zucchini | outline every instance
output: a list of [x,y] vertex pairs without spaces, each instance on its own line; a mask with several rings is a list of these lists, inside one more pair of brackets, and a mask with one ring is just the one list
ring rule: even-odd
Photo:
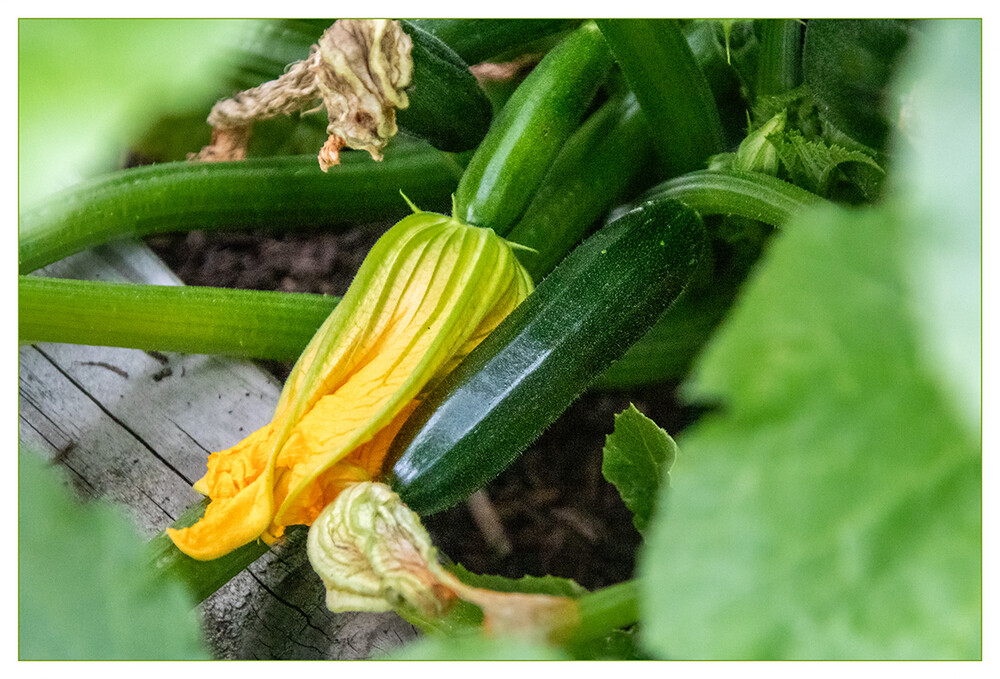
[[612,57],[594,22],[586,22],[553,48],[517,89],[503,108],[466,168],[455,194],[455,216],[466,223],[490,228],[503,236],[522,214],[562,146],[584,117],[593,98],[612,66]]
[[676,20],[660,19],[604,19],[596,21],[638,100],[651,129],[656,131],[652,138],[668,173],[675,175],[704,167],[709,156],[724,151],[724,136],[718,108],[707,80]]
[[433,35],[445,43],[468,64],[477,64],[489,60],[509,58],[540,40],[556,33],[568,29],[581,22],[570,19],[464,19],[413,19],[409,23]]
[[516,255],[537,283],[547,274],[589,233],[595,221],[620,202],[652,155],[647,127],[634,95],[629,93],[610,99],[572,134],[557,157],[523,216],[507,236],[508,240],[532,249],[516,249]]
[[401,131],[424,140],[440,150],[456,153],[473,149],[481,142],[489,129],[492,118],[492,105],[465,61],[439,39],[409,22],[401,21],[402,29],[412,38],[413,79],[406,91],[410,106],[397,112],[397,125]]
[[498,475],[598,376],[644,334],[685,288],[707,251],[707,240],[699,215],[676,200],[646,202],[613,222],[579,246],[434,390],[425,396],[394,441],[387,457],[386,475],[395,490],[412,509],[426,516],[460,501]]

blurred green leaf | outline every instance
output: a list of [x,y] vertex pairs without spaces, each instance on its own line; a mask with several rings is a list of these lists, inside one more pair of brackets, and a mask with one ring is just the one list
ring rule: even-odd
[[918,357],[898,253],[901,215],[885,210],[853,213],[839,207],[804,214],[787,225],[735,312],[699,364],[689,394],[699,399],[722,403],[722,411],[703,420],[679,439],[686,456],[676,470],[669,505],[654,521],[642,559],[645,642],[655,654],[687,658],[974,658],[980,655],[981,551],[980,446],[955,420],[942,393]]
[[211,104],[219,89],[219,65],[215,60],[244,30],[244,22],[231,20],[129,19],[20,19],[18,33],[19,196],[22,206],[92,175],[118,167],[130,139],[157,118],[201,102]]
[[676,457],[677,447],[672,438],[660,427],[630,404],[629,408],[615,416],[614,432],[607,436],[603,452],[602,471],[605,478],[616,487],[626,506],[633,514],[633,522],[639,533],[644,533],[654,508],[661,486],[669,486],[669,471]]
[[156,577],[147,563],[144,542],[129,523],[109,506],[96,502],[80,506],[35,455],[22,451],[19,457],[18,480],[18,649],[20,659],[207,659],[192,601],[181,584]]
[[977,436],[981,425],[982,287],[982,22],[978,20],[923,21],[923,48],[904,69],[897,91],[899,134],[893,146],[900,158],[891,200],[905,207],[906,215],[902,230],[907,285],[911,291],[922,346],[930,366],[952,397],[963,421]]

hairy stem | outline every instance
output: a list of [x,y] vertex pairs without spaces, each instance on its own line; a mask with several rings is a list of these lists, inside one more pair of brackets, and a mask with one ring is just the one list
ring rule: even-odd
[[46,341],[155,350],[289,360],[296,358],[337,302],[339,298],[313,294],[236,290],[206,287],[164,286],[57,279],[34,276],[20,276],[18,281],[19,341],[26,343]]
[[307,156],[220,163],[166,163],[116,172],[77,186],[50,198],[42,205],[20,215],[18,249],[19,273],[28,273],[76,252],[119,238],[201,229],[316,228],[402,218],[409,210],[399,194],[400,190],[423,209],[446,209],[462,168],[454,158],[421,143],[397,147],[382,163],[375,163],[365,154],[347,154],[337,171],[326,175],[317,166],[314,156]]
[[675,198],[688,205],[703,215],[738,215],[763,222],[779,228],[793,214],[812,205],[824,202],[819,196],[791,184],[765,174],[733,170],[703,170],[689,173],[654,186],[643,198]]

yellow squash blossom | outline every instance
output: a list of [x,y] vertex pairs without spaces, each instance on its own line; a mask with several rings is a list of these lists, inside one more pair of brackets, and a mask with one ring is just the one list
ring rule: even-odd
[[509,244],[491,230],[467,225],[450,216],[418,211],[397,223],[375,244],[345,296],[317,332],[294,367],[284,387],[271,422],[230,449],[210,455],[207,474],[193,486],[211,499],[203,518],[191,527],[166,531],[181,551],[198,560],[214,559],[256,539],[274,542],[288,525],[309,525],[345,487],[377,477],[392,439],[416,405],[421,393],[443,377],[532,291],[531,278],[514,257]]

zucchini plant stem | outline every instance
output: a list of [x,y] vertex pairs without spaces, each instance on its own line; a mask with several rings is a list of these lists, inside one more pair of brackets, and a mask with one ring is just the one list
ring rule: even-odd
[[409,212],[399,190],[424,210],[446,210],[462,169],[454,158],[427,145],[414,143],[398,146],[379,164],[363,153],[344,153],[341,165],[324,174],[313,155],[220,163],[167,163],[125,170],[95,179],[48,198],[43,205],[20,215],[18,249],[19,273],[26,274],[69,255],[115,239],[198,229],[329,228],[352,223],[399,219]]
[[[217,559],[206,561],[199,561],[181,552],[165,532],[161,532],[146,543],[146,553],[148,561],[157,574],[181,582],[189,591],[195,604],[200,603],[253,563],[270,548],[260,540],[251,542]],[[173,527],[178,529],[192,525],[203,516],[209,501],[204,499],[192,505],[174,522]]]
[[[187,286],[164,286],[57,279],[21,275],[18,282],[20,342],[49,341],[195,353],[215,353],[241,357],[287,360],[297,356],[337,302],[336,298],[318,295]],[[749,172],[704,170],[683,175],[654,187],[643,198],[677,198],[702,214],[735,214],[780,226],[794,213],[823,200],[814,194],[767,175]],[[628,353],[621,362],[628,363]]]
[[643,196],[643,200],[670,198],[678,199],[703,215],[738,215],[779,227],[792,215],[805,208],[825,201],[817,195],[774,177],[760,173],[734,170],[702,170],[689,173],[664,182],[652,188]]
[[34,276],[18,276],[19,341],[26,343],[47,341],[156,350],[292,360],[296,358],[339,300],[335,297],[303,293],[288,293],[188,286],[166,286],[57,279]]
[[579,622],[571,632],[568,640],[570,644],[581,644],[602,637],[615,630],[630,626],[639,620],[639,583],[635,580],[628,580],[584,595],[578,599]]

